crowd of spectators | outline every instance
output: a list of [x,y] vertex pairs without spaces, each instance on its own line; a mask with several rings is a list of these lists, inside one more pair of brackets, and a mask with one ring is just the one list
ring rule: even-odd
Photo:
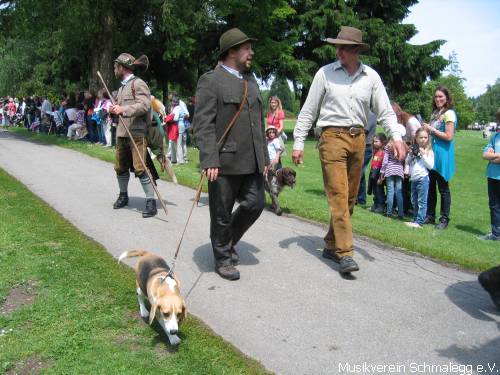
[[99,91],[97,95],[93,95],[90,91],[76,93],[62,94],[53,104],[47,96],[35,96],[18,98],[2,98],[3,105],[1,112],[3,126],[24,126],[28,131],[65,136],[69,139],[85,141],[109,147],[114,144],[113,139],[114,130],[113,123],[113,118],[108,112],[111,102],[106,93]]
[[[96,95],[90,91],[85,91],[74,93],[62,93],[58,99],[53,102],[46,96],[35,96],[18,98],[12,97],[0,98],[0,126],[23,126],[29,131],[67,137],[70,140],[88,142],[106,147],[115,146],[117,117],[109,113],[111,101],[105,90],[99,90]],[[194,98],[190,98],[187,106],[174,91],[168,98],[170,103],[167,109],[160,101],[152,97],[152,105],[156,100],[157,106],[153,105],[154,115],[154,121],[158,121],[166,132],[169,140],[168,157],[175,163],[183,164],[188,161],[187,152],[187,145],[191,121],[194,110]]]
[[[435,224],[437,195],[441,196],[440,218],[436,228],[445,230],[450,219],[451,195],[448,183],[454,175],[455,163],[454,133],[457,126],[457,120],[450,91],[444,87],[438,87],[432,100],[433,112],[429,124],[404,111],[397,103],[393,103],[393,109],[396,114],[409,149],[406,165],[392,157],[391,139],[387,140],[384,134],[375,134],[376,121],[370,121],[363,168],[367,168],[371,159],[370,173],[368,179],[368,193],[373,195],[372,211],[391,217],[395,209],[398,217],[411,216],[415,220],[407,225],[419,228],[424,224]],[[52,103],[47,96],[36,96],[19,98],[11,97],[0,98],[0,126],[25,126],[29,131],[64,136],[71,140],[84,141],[108,147],[115,146],[117,117],[109,114],[111,101],[107,94],[101,90],[95,95],[89,91],[61,95],[57,103]],[[167,157],[174,163],[184,164],[188,161],[187,144],[194,141],[190,135],[195,99],[190,97],[187,104],[173,91],[168,98],[169,104],[167,108],[152,96],[154,121],[158,122],[168,141]],[[489,173],[490,207],[492,214],[492,232],[485,235],[484,239],[499,240],[497,191],[498,172],[493,177],[491,171],[500,162],[494,158],[497,153],[495,147],[498,132],[493,132],[485,158],[489,161]],[[278,160],[283,156],[286,134],[284,130],[284,115],[279,98],[274,96],[269,99],[269,109],[267,115],[267,128],[276,129],[275,136],[280,142]],[[357,204],[366,204],[366,186],[363,173]],[[416,133],[422,133],[422,144],[416,137]],[[497,122],[500,123],[500,116],[497,112]]]

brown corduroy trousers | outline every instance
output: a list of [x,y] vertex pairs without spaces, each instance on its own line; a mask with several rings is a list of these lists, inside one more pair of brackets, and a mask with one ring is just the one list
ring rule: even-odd
[[325,248],[336,252],[338,256],[353,256],[353,239],[351,218],[358,192],[364,156],[365,144],[365,135],[363,131],[356,135],[351,135],[347,128],[328,127],[323,130],[319,142],[319,153],[322,166],[324,186],[331,214],[329,230],[325,237]]

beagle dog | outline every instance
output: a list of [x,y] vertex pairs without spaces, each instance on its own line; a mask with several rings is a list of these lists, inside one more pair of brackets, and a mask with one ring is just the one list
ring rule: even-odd
[[[180,294],[180,283],[174,274],[170,274],[170,269],[164,259],[152,253],[142,250],[135,250],[122,253],[119,257],[118,262],[130,257],[141,257],[135,268],[137,277],[136,282],[136,289],[140,310],[140,316],[143,318],[148,318],[151,325],[155,317],[166,334],[169,340],[172,345],[177,345],[181,342],[177,334],[181,322],[186,316],[186,305]],[[148,300],[152,310],[148,311],[145,305],[145,296]]]

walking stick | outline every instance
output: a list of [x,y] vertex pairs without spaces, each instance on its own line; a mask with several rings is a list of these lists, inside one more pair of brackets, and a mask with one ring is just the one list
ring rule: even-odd
[[[170,177],[171,177],[173,183],[178,184],[178,181],[172,166],[171,162],[165,154],[164,156],[164,161],[162,165],[162,166]],[[166,134],[164,135],[164,139],[166,142],[167,145],[168,143],[168,139]]]
[[[203,171],[200,177],[200,181],[197,187],[194,200],[188,215],[188,217],[178,244],[176,250],[169,273],[171,275],[174,271],[175,265],[180,249],[185,233],[195,206],[199,201],[201,193],[204,180],[206,176],[205,171]],[[220,139],[218,140],[217,145],[220,148],[224,142],[229,132],[235,123],[241,112],[247,99],[248,91],[248,81],[244,80],[244,95],[238,110],[231,120]]]
[[[118,115],[120,121],[122,125],[125,129],[130,140],[138,156],[140,161],[146,172],[150,180],[150,182],[155,192],[166,215],[168,215],[168,211],[166,206],[156,185],[155,184],[152,176],[144,161],[144,160],[137,146],[129,129],[124,123],[121,115]],[[106,84],[105,83],[101,74],[98,70],[97,74],[113,105],[115,105],[115,102]]]

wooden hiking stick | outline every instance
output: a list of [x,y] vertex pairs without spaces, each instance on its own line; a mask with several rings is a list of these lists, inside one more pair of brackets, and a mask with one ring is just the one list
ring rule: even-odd
[[[178,184],[178,181],[173,168],[171,162],[166,155],[163,155],[163,159],[164,159],[162,166],[175,184]],[[163,137],[166,142],[167,147],[168,149],[168,138],[166,134]]]
[[[168,211],[166,206],[157,187],[149,170],[146,165],[142,156],[137,146],[129,129],[124,123],[121,115],[118,115],[120,121],[122,125],[125,129],[130,140],[138,156],[140,161],[148,176],[151,184],[155,192],[166,215],[168,215]],[[97,74],[113,105],[115,105],[115,102],[106,84],[105,83],[101,74],[98,70]]]

